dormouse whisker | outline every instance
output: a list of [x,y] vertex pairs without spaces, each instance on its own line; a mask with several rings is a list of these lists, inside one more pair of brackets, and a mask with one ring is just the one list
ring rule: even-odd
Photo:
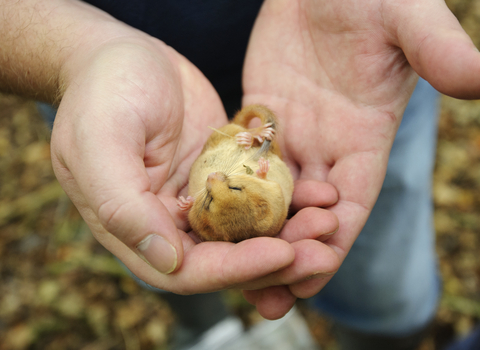
[[238,166],[239,161],[240,161],[243,154],[241,153],[243,152],[237,152],[234,157],[228,158],[226,159],[229,160],[229,164],[227,168],[225,169],[225,173],[231,172],[234,167]]

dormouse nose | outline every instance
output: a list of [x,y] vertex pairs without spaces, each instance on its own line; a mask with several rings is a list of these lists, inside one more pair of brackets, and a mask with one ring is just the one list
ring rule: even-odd
[[216,181],[214,180],[222,181],[222,182],[226,180],[226,175],[221,172],[213,172],[208,175],[207,181]]
[[214,182],[215,183],[217,181],[224,182],[226,179],[226,175],[221,172],[213,172],[208,175],[206,183],[207,189],[210,190]]

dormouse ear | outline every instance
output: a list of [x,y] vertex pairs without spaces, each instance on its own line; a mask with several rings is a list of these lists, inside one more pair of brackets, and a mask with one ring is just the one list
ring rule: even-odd
[[269,210],[267,201],[266,201],[262,199],[255,203],[255,207],[256,215],[255,217],[259,220],[263,220],[268,214]]
[[253,204],[253,209],[255,216],[257,230],[262,232],[269,229],[268,228],[272,225],[273,215],[272,211],[267,201],[263,199],[257,199],[252,200]]

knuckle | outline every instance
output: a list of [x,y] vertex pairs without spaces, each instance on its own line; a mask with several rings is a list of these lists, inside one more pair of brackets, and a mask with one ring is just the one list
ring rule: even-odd
[[102,203],[99,207],[97,213],[98,218],[101,225],[109,232],[113,234],[118,238],[125,243],[132,243],[130,242],[125,242],[129,235],[130,228],[127,223],[129,222],[126,218],[131,210],[131,206],[124,202],[120,202],[115,199],[111,199]]
[[116,204],[114,199],[110,199],[102,203],[99,207],[97,213],[101,225],[105,228],[110,232],[115,229],[118,224],[118,214],[121,209],[122,205]]

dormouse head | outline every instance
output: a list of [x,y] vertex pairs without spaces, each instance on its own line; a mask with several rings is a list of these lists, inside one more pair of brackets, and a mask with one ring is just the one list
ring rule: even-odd
[[285,219],[286,213],[285,202],[281,188],[277,183],[260,178],[248,172],[244,174],[227,176],[222,172],[214,172],[209,174],[205,182],[205,195],[196,200],[189,215],[189,219],[193,229],[203,240],[220,240],[236,242],[256,236],[272,236],[278,233]]

